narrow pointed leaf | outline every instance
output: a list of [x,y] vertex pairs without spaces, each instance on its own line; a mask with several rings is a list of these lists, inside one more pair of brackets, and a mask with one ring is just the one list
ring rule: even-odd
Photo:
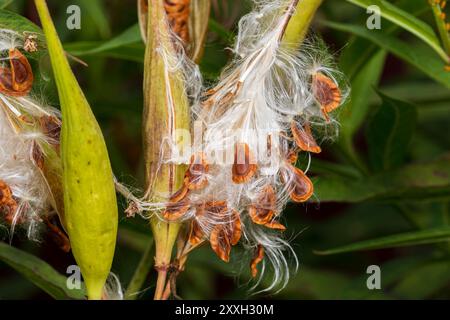
[[399,234],[376,239],[368,240],[332,249],[316,251],[317,254],[322,255],[328,255],[344,253],[367,250],[371,250],[398,247],[411,246],[444,242],[450,241],[450,227],[443,227],[439,228],[418,231]]
[[0,242],[0,260],[10,266],[48,294],[55,299],[85,299],[84,290],[78,289],[70,290],[67,286],[67,278],[60,274],[44,261],[30,254],[2,242]]

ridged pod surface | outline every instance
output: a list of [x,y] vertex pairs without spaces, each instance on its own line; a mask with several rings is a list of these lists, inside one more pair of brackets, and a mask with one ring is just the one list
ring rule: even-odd
[[118,221],[118,211],[112,171],[106,146],[101,130],[79,85],[70,67],[52,21],[45,0],[34,0],[38,11],[46,38],[49,53],[58,90],[62,113],[61,153],[63,168],[64,207],[67,227],[73,253],[84,279],[89,299],[101,299],[104,285],[110,270],[114,254]]

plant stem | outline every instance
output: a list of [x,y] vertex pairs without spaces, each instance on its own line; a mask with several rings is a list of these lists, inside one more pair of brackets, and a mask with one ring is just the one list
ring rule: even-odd
[[154,243],[152,238],[148,244],[147,248],[145,250],[135,271],[127,289],[125,293],[125,300],[134,300],[138,297],[138,293],[141,289],[149,272],[152,265],[153,255],[153,251]]
[[283,38],[283,44],[287,47],[297,48],[301,44],[305,38],[309,29],[309,27],[314,17],[317,10],[321,4],[323,0],[293,0],[290,6],[295,4],[295,11],[290,19],[285,31]]
[[163,299],[163,295],[166,284],[167,273],[167,269],[160,269],[162,270],[158,270],[158,274],[156,288],[154,298],[154,300],[161,300]]
[[[186,165],[161,164],[161,147],[168,138],[182,150],[182,141],[175,141],[177,130],[190,132],[190,122],[189,103],[184,86],[184,79],[181,71],[172,71],[174,66],[170,64],[172,60],[176,60],[177,54],[170,35],[169,25],[162,0],[149,0],[148,11],[147,38],[144,66],[144,97],[143,130],[144,152],[146,171],[147,198],[151,201],[161,203],[166,202],[170,196],[182,186]],[[179,223],[161,221],[155,214],[150,221],[155,243],[155,268],[158,272],[157,286],[154,299],[160,299],[163,292],[167,275],[167,269],[170,265],[173,247],[180,227]],[[160,53],[164,47],[164,56]],[[172,59],[167,59],[169,55]]]
[[[442,15],[443,15],[443,12],[441,7],[439,3],[432,3],[432,11],[435,18],[436,23],[443,46],[448,56],[449,54],[450,56],[450,36],[446,26],[446,22]],[[449,62],[450,57],[447,57],[447,62]]]

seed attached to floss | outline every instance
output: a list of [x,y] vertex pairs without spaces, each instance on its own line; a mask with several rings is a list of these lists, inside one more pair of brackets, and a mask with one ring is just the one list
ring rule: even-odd
[[264,248],[262,245],[258,245],[254,256],[250,264],[251,274],[254,279],[258,275],[258,271],[257,267],[259,263],[263,261],[264,257]]
[[276,195],[274,190],[272,186],[268,185],[263,189],[261,194],[258,198],[254,204],[250,205],[248,211],[251,218],[254,223],[261,225],[265,225],[270,223],[275,214],[276,199]]
[[9,50],[9,56],[10,68],[4,67],[0,67],[0,92],[7,95],[19,97],[27,95],[31,90],[34,78],[31,66],[28,61],[28,60],[19,50],[14,48]]
[[231,215],[231,219],[228,223],[220,224],[216,225],[211,233],[210,238],[211,247],[220,259],[228,263],[231,250],[231,246],[236,245],[239,241],[241,237],[241,222],[238,212],[233,210]]
[[240,184],[247,183],[255,174],[257,170],[256,160],[255,162],[253,155],[250,150],[248,144],[244,143],[236,143],[235,148],[234,163],[232,167],[232,179],[234,183]]
[[186,198],[187,194],[188,196],[189,190],[188,188],[184,183],[181,188],[177,191],[170,197],[169,202],[174,203],[179,202]]
[[189,209],[190,208],[190,204],[185,198],[184,200],[177,202],[170,203],[167,205],[165,210],[162,215],[165,220],[169,221],[175,221],[179,219],[185,215]]
[[208,182],[206,175],[209,169],[209,166],[207,162],[203,153],[192,156],[190,166],[186,172],[184,181],[186,185],[189,190],[199,190],[205,188]]
[[192,246],[196,245],[202,241],[204,237],[204,234],[201,227],[196,219],[193,219],[191,222],[190,226],[189,237],[189,242]]
[[281,231],[285,231],[286,229],[286,227],[280,223],[276,221],[272,221],[264,225],[266,227],[275,230]]
[[307,122],[302,129],[299,128],[296,122],[291,122],[291,128],[292,134],[297,145],[301,150],[314,153],[321,153],[321,148],[319,147],[312,134],[310,126]]
[[61,128],[61,121],[55,117],[53,116],[43,116],[39,118],[40,128],[41,126],[42,131],[46,136],[50,138],[49,143],[53,146],[54,146],[57,152],[59,153],[60,140]]
[[299,203],[306,202],[312,195],[314,190],[312,181],[306,176],[302,170],[293,166],[290,166],[291,176],[290,183],[292,186],[292,190],[290,194],[291,199],[295,202]]
[[314,95],[318,102],[321,106],[322,112],[326,119],[328,120],[328,114],[339,107],[341,103],[342,99],[342,95],[340,90],[336,83],[333,80],[321,73],[316,73],[313,75],[312,86]]

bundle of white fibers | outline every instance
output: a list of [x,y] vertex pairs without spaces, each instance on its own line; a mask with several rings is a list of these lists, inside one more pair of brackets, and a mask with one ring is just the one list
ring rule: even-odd
[[[5,206],[0,209],[4,216],[8,215],[11,226],[10,237],[14,234],[15,227],[19,224],[27,230],[27,235],[30,239],[39,240],[38,227],[43,217],[47,215],[52,211],[50,203],[50,193],[48,185],[35,159],[38,146],[44,144],[56,144],[60,142],[46,135],[38,124],[40,119],[44,117],[50,117],[59,123],[60,116],[57,110],[39,103],[29,96],[19,97],[13,97],[0,93],[0,182],[12,192],[12,201],[17,205],[9,207]],[[9,49],[23,47],[23,36],[13,31],[5,29],[0,29],[0,53],[5,65],[10,65],[7,56]]]
[[[161,164],[180,164],[191,158],[190,168],[186,174],[184,187],[166,203],[148,203],[136,200],[134,204],[139,210],[146,210],[162,219],[185,221],[193,241],[209,239],[214,250],[223,260],[228,261],[230,245],[234,245],[234,236],[241,238],[245,248],[254,252],[262,248],[265,255],[258,284],[268,269],[266,261],[272,266],[271,281],[263,292],[286,286],[289,279],[290,267],[285,253],[292,254],[295,271],[299,265],[295,253],[279,231],[284,229],[280,222],[282,211],[298,186],[299,177],[307,181],[308,162],[300,164],[300,173],[294,166],[291,153],[300,151],[293,136],[294,127],[300,134],[319,142],[337,135],[338,123],[329,113],[345,101],[347,88],[340,73],[336,71],[331,58],[320,40],[307,41],[297,50],[283,46],[282,37],[292,13],[292,0],[255,0],[254,10],[241,19],[234,49],[234,58],[226,68],[216,85],[205,93],[203,101],[199,103],[196,89],[192,105],[192,119],[196,124],[201,123],[201,138],[195,137],[195,143],[189,155],[181,155],[172,137],[167,137],[168,143],[161,148]],[[242,147],[253,161],[252,174],[241,181],[236,176],[236,163],[238,146]],[[167,70],[184,70],[186,84],[193,78],[198,79],[198,69],[189,64],[188,70],[182,68],[187,58],[182,54],[174,59],[166,58]],[[256,208],[262,212],[272,210],[276,213],[267,221],[258,221],[249,211]],[[259,208],[258,203],[270,199],[271,208]],[[327,99],[334,103],[333,107],[325,108],[323,104]],[[307,150],[301,150],[309,159]],[[297,202],[305,202],[310,196]]]

